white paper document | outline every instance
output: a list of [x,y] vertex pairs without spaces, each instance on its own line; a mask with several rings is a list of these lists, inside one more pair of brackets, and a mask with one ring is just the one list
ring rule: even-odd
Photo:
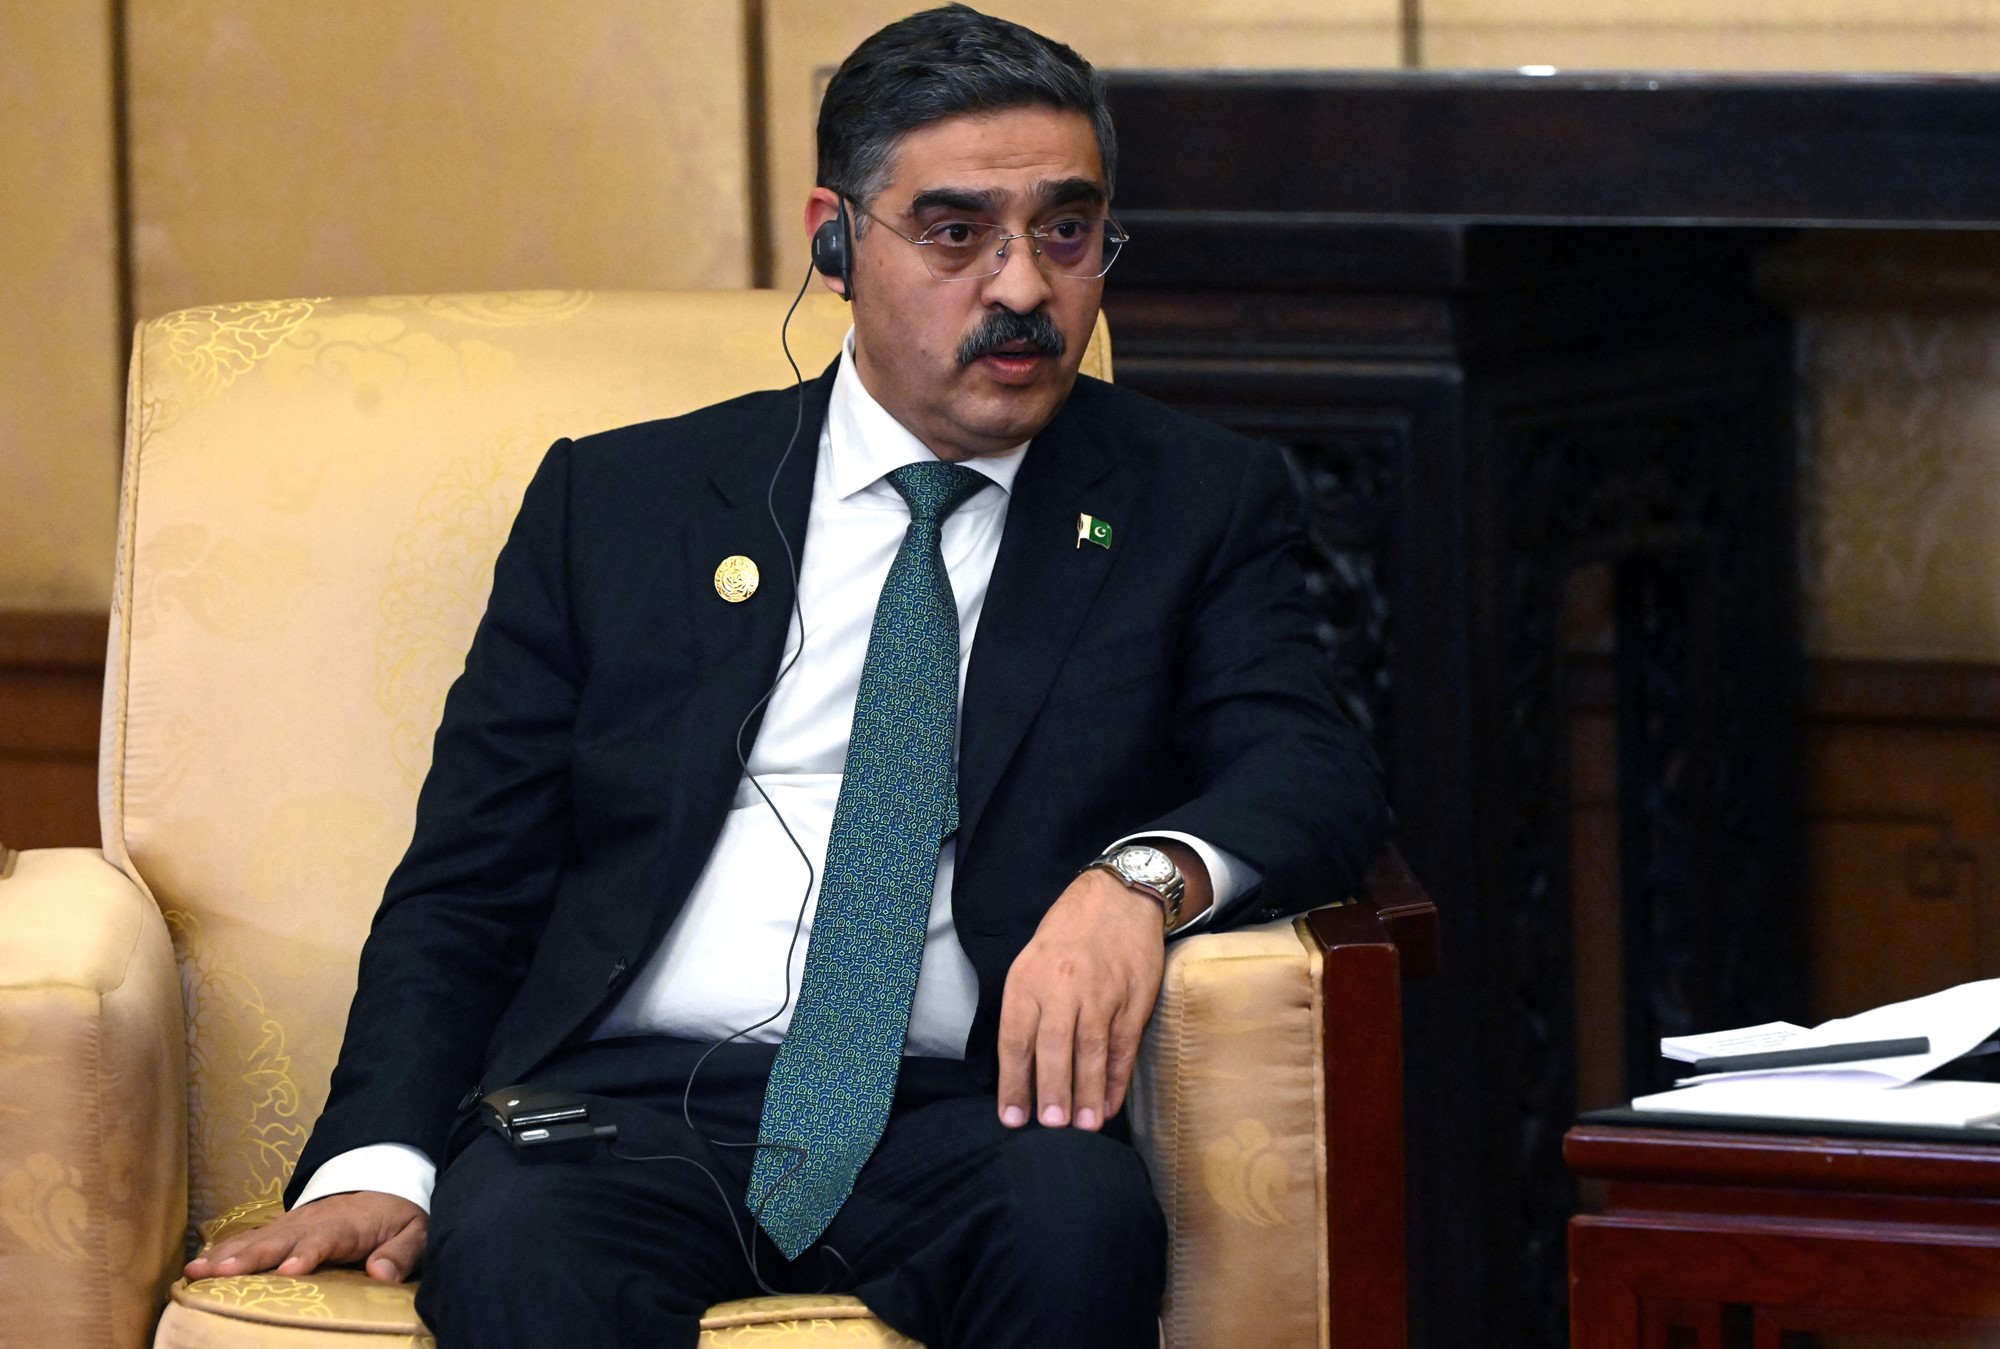
[[1702,1058],[1765,1052],[1794,1047],[1798,1037],[1811,1034],[1807,1028],[1785,1022],[1774,1022],[1738,1030],[1662,1038],[1660,1042],[1662,1055],[1671,1060],[1692,1063]]
[[1806,1029],[1782,1022],[1710,1034],[1662,1039],[1662,1055],[1684,1063],[1715,1056],[1925,1037],[1930,1041],[1929,1053],[1829,1064],[1714,1074],[1682,1079],[1678,1089],[1633,1100],[1634,1110],[1852,1122],[1971,1126],[2000,1122],[2000,1082],[1916,1080],[1980,1045],[2000,1030],[2000,978],[1970,983]]
[[1884,1088],[1876,1078],[1865,1082],[1765,1078],[1720,1080],[1634,1099],[1632,1109],[1644,1112],[1668,1112],[1865,1123],[1992,1127],[2000,1119],[2000,1083],[1960,1081],[1924,1081]]
[[[1964,984],[1926,996],[1880,1007],[1851,1017],[1831,1020],[1772,1043],[1737,1049],[1705,1048],[1709,1055],[1799,1049],[1924,1036],[1930,1040],[1929,1053],[1840,1063],[1711,1075],[1682,1080],[1683,1084],[1771,1077],[1823,1077],[1836,1073],[1852,1084],[1861,1085],[1859,1074],[1884,1087],[1908,1083],[1958,1058],[1993,1036],[2000,1027],[2000,978]],[[1775,1035],[1788,1023],[1775,1023],[1716,1036],[1679,1037],[1672,1043],[1679,1049],[1692,1040],[1720,1040],[1728,1036]],[[1669,1041],[1662,1040],[1662,1052],[1668,1057],[1689,1061],[1668,1049]]]

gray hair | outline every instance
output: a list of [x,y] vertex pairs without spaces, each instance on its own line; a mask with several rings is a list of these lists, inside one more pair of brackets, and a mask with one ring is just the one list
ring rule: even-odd
[[952,116],[1039,105],[1081,113],[1091,121],[1098,143],[1108,196],[1115,178],[1116,142],[1101,75],[1071,48],[1022,26],[955,3],[915,14],[883,28],[862,42],[837,70],[825,92],[818,119],[817,183],[865,206],[882,191],[893,175],[897,145],[907,132]]

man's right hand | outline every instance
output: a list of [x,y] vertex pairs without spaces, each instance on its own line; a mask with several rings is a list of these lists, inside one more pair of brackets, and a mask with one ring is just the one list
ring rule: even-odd
[[421,1259],[427,1235],[427,1213],[407,1198],[373,1191],[356,1191],[331,1195],[285,1213],[267,1225],[226,1238],[185,1266],[184,1273],[189,1280],[273,1271],[288,1276],[308,1276],[323,1264],[364,1264],[368,1275],[383,1282],[399,1282],[411,1277]]

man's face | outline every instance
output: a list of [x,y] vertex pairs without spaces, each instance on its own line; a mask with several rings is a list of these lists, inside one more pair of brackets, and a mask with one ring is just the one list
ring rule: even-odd
[[[997,274],[977,279],[937,279],[911,238],[950,221],[997,225],[1005,234],[1103,214],[1108,203],[1097,141],[1086,116],[1045,107],[1026,107],[993,113],[953,117],[907,133],[898,145],[892,182],[866,207],[877,219],[858,232],[854,254],[857,371],[872,395],[941,458],[956,460],[1007,450],[1034,436],[1050,421],[1070,391],[1099,309],[1104,282],[1045,273],[1036,263],[1032,239],[1014,239]],[[962,361],[964,345],[1010,315],[1044,316],[1062,336],[1062,354],[1031,350],[1032,341],[1017,337],[993,353]]]

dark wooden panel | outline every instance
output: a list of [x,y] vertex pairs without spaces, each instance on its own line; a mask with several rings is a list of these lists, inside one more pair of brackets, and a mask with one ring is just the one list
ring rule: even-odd
[[1810,742],[1813,1011],[1816,1017],[1847,1015],[1979,978],[2000,976],[2000,791],[2000,725],[1968,721],[1951,724],[1913,717],[1906,720],[1815,720]]
[[1618,841],[1617,755],[1615,691],[1609,659],[1581,661],[1570,659],[1567,682],[1571,708],[1571,897],[1574,946],[1577,1081],[1577,1108],[1585,1111],[1623,1104],[1630,1099],[1625,1072],[1624,999]]
[[108,620],[104,614],[62,611],[0,611],[0,668],[15,670],[36,669],[74,671],[102,670],[106,649]]
[[[1751,281],[1756,237],[1737,233],[1547,231],[1341,228],[1273,216],[1236,228],[1223,249],[1205,217],[1159,211],[1142,237],[1166,259],[1114,275],[1108,302],[1122,382],[1282,446],[1311,508],[1310,580],[1332,678],[1384,754],[1404,848],[1443,912],[1445,952],[1437,977],[1405,995],[1415,1339],[1421,1346],[1558,1344],[1562,1339],[1563,1229],[1572,1198],[1558,1145],[1577,1107],[1568,730],[1560,656],[1568,579],[1583,568],[1605,572],[1616,599],[1621,930],[1645,935],[1623,951],[1624,1043],[1713,1023],[1803,1014],[1803,961],[1798,959],[1797,700],[1788,341],[1784,323],[1759,308]],[[1372,281],[1355,257],[1383,262]]]
[[94,753],[73,756],[31,758],[12,755],[0,749],[0,841],[12,848],[97,847],[100,841]]
[[0,841],[10,848],[95,846],[100,842],[97,810],[96,769],[107,622],[97,614],[0,612]]
[[1911,723],[1972,726],[2000,732],[2000,665],[1968,662],[1952,662],[1826,659],[1814,663],[1811,696],[1812,714],[1820,721]]
[[[1581,224],[1874,225],[1994,227],[2000,220],[2000,79],[1906,76],[1565,75],[1538,77],[1496,73],[1131,73],[1112,76],[1112,108],[1125,135],[1118,184],[1122,204],[1190,212],[1250,212],[1379,220]],[[1252,136],[1270,152],[1244,153]]]

